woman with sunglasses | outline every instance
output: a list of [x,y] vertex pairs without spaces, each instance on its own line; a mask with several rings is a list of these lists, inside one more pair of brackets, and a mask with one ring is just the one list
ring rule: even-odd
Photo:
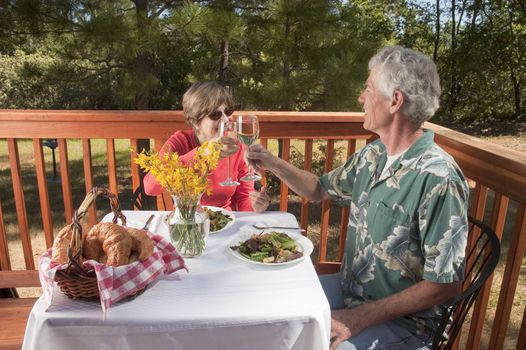
[[[161,152],[177,152],[183,161],[191,159],[199,145],[206,141],[218,138],[218,131],[221,120],[227,121],[233,113],[233,101],[232,97],[226,88],[212,81],[204,81],[193,84],[184,94],[182,103],[186,123],[190,125],[193,129],[176,131],[167,141],[164,145]],[[222,137],[222,143],[221,158],[216,169],[207,177],[212,186],[212,192],[210,196],[203,194],[200,204],[221,207],[228,210],[241,211],[251,211],[264,212],[270,203],[270,198],[266,193],[264,187],[259,191],[254,190],[254,183],[238,181],[248,173],[248,167],[244,161],[242,145],[236,140],[228,137]],[[144,179],[144,185],[146,194],[154,196],[161,194],[162,189],[151,174],[147,174]],[[220,186],[219,184],[227,178],[228,172],[227,165],[230,164],[230,174],[233,179],[240,182],[240,186]],[[230,162],[225,158],[230,156]]]

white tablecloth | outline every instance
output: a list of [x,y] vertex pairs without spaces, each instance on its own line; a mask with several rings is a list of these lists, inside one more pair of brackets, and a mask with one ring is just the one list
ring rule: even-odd
[[[46,312],[43,297],[37,301],[30,315],[22,349],[56,350],[63,349],[131,349],[146,350],[175,349],[238,350],[256,349],[272,350],[283,349],[312,350],[329,349],[330,309],[310,259],[284,266],[262,266],[241,261],[228,252],[228,244],[233,236],[253,223],[261,223],[298,226],[293,215],[281,212],[268,212],[261,214],[236,212],[236,222],[227,230],[209,236],[205,252],[201,257],[185,259],[189,270],[176,272],[148,286],[145,292],[134,299],[120,302],[111,307],[104,318],[99,302],[72,300],[63,295],[56,286],[53,303]],[[162,218],[163,212],[135,211],[125,211],[129,226],[140,228],[152,213],[157,214],[150,226],[150,230],[168,237],[168,231]],[[107,215],[103,221],[111,219]]]

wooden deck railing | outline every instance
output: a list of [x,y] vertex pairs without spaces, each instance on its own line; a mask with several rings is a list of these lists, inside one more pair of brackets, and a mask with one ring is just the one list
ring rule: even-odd
[[[112,191],[123,195],[119,184],[129,179],[119,178],[117,169],[122,166],[117,158],[115,140],[127,139],[131,148],[137,149],[138,139],[153,139],[155,149],[159,148],[175,129],[187,129],[180,111],[22,111],[0,110],[0,141],[5,140],[8,155],[0,153],[0,170],[9,168],[9,175],[0,175],[0,186],[7,181],[13,192],[13,198],[3,198],[4,193],[0,191],[0,288],[40,286],[34,266],[39,254],[32,249],[29,221],[40,220],[46,247],[52,246],[53,226],[64,225],[53,220],[56,213],[51,206],[42,139],[58,139],[58,145],[63,209],[66,221],[70,221],[74,210],[71,167],[68,161],[68,141],[81,138],[84,186],[82,196],[94,186],[108,186]],[[505,344],[517,349],[526,349],[526,316],[524,306],[514,307],[515,293],[521,273],[526,272],[522,263],[526,245],[526,154],[502,147],[432,124],[426,124],[436,132],[436,141],[455,158],[473,187],[470,211],[472,215],[489,223],[505,243],[503,247],[504,270],[501,284],[493,286],[499,293],[493,321],[486,313],[493,281],[487,284],[475,307],[463,347],[469,349],[502,349]],[[345,156],[351,154],[363,143],[373,139],[374,135],[362,128],[362,117],[360,113],[255,112],[259,117],[261,125],[261,142],[265,145],[280,139],[282,158],[289,160],[291,153],[291,141],[304,147],[302,154],[304,169],[312,170],[315,143],[322,141],[325,155],[324,171],[333,169],[336,142],[343,140]],[[347,209],[331,207],[329,202],[322,203],[318,213],[313,216],[311,203],[303,199],[299,206],[299,222],[305,229],[311,221],[319,221],[319,251],[317,255],[320,269],[338,263],[342,256],[348,215]],[[92,143],[94,139],[104,139],[106,144],[107,183],[94,182]],[[29,171],[36,179],[41,217],[28,217],[25,198],[23,175]],[[12,271],[12,258],[9,253],[8,237],[16,237],[22,243],[25,267]],[[32,139],[34,166],[30,169],[22,168],[18,145],[20,139]],[[279,190],[279,209],[288,211],[292,197],[283,183]],[[511,312],[523,314],[520,330],[511,335],[507,333]],[[329,240],[330,219],[335,215],[339,232],[335,240]],[[130,171],[133,190],[139,185],[139,173],[137,166],[132,165]],[[7,211],[16,211],[16,223],[7,226],[5,219]],[[95,205],[88,214],[88,222],[92,224],[98,221]],[[337,253],[331,262],[327,251],[330,246],[337,245]],[[8,200],[14,202],[14,207],[1,204]],[[483,333],[491,335],[482,341]]]

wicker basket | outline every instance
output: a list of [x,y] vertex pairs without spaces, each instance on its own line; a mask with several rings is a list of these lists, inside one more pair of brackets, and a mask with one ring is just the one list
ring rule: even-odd
[[114,214],[112,222],[116,224],[119,218],[122,225],[126,225],[126,217],[122,214],[117,196],[106,189],[94,187],[92,191],[87,194],[79,209],[75,211],[72,224],[73,232],[68,252],[69,262],[67,269],[56,271],[55,280],[64,294],[71,298],[78,299],[99,299],[99,291],[96,274],[93,269],[86,270],[83,266],[81,260],[83,244],[82,238],[82,228],[80,221],[85,215],[88,209],[95,201],[96,197],[104,197],[109,199],[111,209]]

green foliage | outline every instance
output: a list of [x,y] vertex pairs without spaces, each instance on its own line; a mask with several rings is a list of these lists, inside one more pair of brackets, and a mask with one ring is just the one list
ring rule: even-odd
[[435,58],[441,75],[443,89],[442,104],[435,120],[467,124],[526,119],[526,12],[523,4],[515,1],[489,2],[471,1],[441,1],[437,3],[412,0],[345,1],[341,0],[203,0],[199,1],[123,0],[108,1],[96,0],[0,0],[0,107],[5,108],[123,109],[179,109],[181,96],[191,83],[205,79],[215,80],[232,87],[240,108],[266,110],[352,111],[361,109],[357,99],[368,73],[367,61],[384,44],[399,44],[417,49]]

